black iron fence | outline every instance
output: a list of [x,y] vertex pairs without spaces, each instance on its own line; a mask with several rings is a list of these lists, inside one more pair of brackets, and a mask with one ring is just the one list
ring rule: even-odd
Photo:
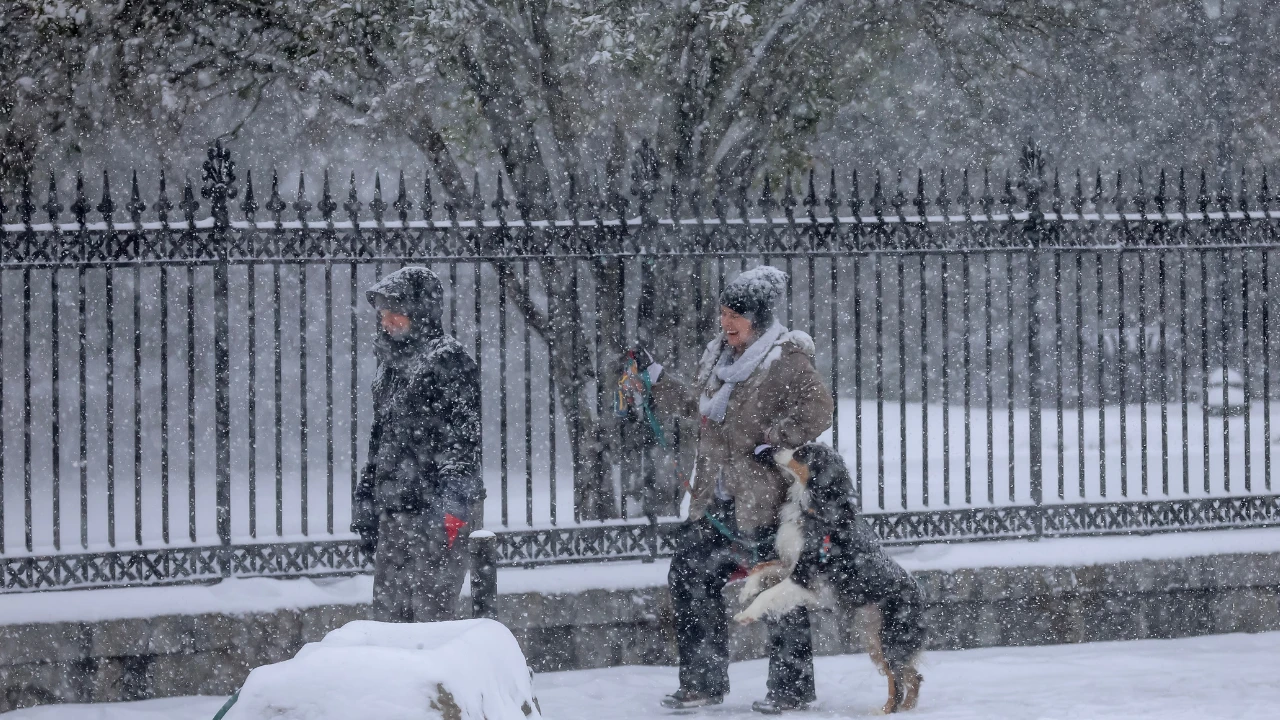
[[676,372],[689,369],[714,331],[718,290],[739,271],[764,261],[791,273],[783,320],[815,337],[817,363],[839,398],[828,439],[848,457],[866,513],[883,539],[896,543],[1255,526],[1280,523],[1272,479],[1275,341],[1272,337],[1280,211],[1265,172],[1208,182],[1203,172],[1048,177],[1031,150],[1013,175],[939,175],[935,184],[851,177],[765,179],[752,203],[744,186],[708,202],[661,186],[659,170],[639,152],[628,194],[610,177],[602,190],[569,180],[558,214],[520,205],[512,218],[501,178],[485,204],[476,181],[470,198],[434,202],[429,180],[412,193],[401,176],[391,199],[377,177],[365,205],[352,176],[340,206],[326,176],[314,207],[300,177],[295,199],[286,203],[273,176],[265,202],[221,147],[210,151],[199,193],[185,182],[175,208],[162,175],[156,201],[144,202],[136,175],[118,208],[105,175],[95,204],[77,176],[67,219],[54,178],[39,193],[27,182],[0,214],[0,588],[5,591],[204,580],[227,576],[340,574],[361,571],[368,563],[345,528],[369,419],[373,321],[361,291],[383,273],[407,263],[433,266],[449,286],[445,324],[476,354],[482,372],[486,528],[496,531],[499,565],[662,556],[679,513],[681,470],[689,468],[694,427],[666,417],[666,447],[611,405],[618,356],[642,343]]

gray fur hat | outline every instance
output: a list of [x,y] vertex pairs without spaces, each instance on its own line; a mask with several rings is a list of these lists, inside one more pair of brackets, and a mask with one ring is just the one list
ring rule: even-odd
[[754,329],[761,331],[771,326],[774,321],[776,304],[785,289],[789,279],[786,273],[772,266],[764,265],[743,272],[725,287],[721,295],[720,303],[750,320]]

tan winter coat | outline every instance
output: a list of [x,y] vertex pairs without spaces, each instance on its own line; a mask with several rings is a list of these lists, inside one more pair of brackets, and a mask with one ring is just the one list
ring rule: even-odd
[[[791,448],[814,440],[832,424],[833,398],[814,367],[814,342],[805,332],[791,331],[781,336],[748,380],[737,384],[731,394],[724,423],[701,422],[689,518],[699,519],[713,500],[717,477],[723,472],[725,491],[734,498],[739,532],[776,527],[778,512],[785,499],[787,483],[778,469],[760,464],[753,457],[754,448],[762,443]],[[721,353],[722,337],[709,343],[698,365],[698,377],[692,385],[664,372],[651,390],[659,415],[680,415],[699,420],[699,398]]]

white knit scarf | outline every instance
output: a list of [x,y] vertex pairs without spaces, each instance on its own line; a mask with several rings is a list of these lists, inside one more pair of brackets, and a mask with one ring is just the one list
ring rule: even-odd
[[737,383],[747,380],[765,358],[770,350],[787,331],[785,327],[776,322],[734,360],[732,347],[724,343],[719,357],[709,377],[699,400],[699,409],[702,416],[716,423],[724,423],[730,397]]

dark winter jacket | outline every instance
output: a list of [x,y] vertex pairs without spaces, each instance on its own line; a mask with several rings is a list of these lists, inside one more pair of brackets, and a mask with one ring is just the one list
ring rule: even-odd
[[379,327],[377,343],[378,369],[373,385],[374,416],[367,463],[354,494],[353,529],[362,533],[375,526],[379,512],[419,512],[442,520],[446,512],[466,520],[468,506],[481,497],[479,380],[477,366],[454,337],[445,334],[440,323],[443,293],[439,279],[425,267],[407,267],[387,276],[367,291],[368,300],[376,309],[388,309],[411,317],[411,329],[404,337],[394,338]]

